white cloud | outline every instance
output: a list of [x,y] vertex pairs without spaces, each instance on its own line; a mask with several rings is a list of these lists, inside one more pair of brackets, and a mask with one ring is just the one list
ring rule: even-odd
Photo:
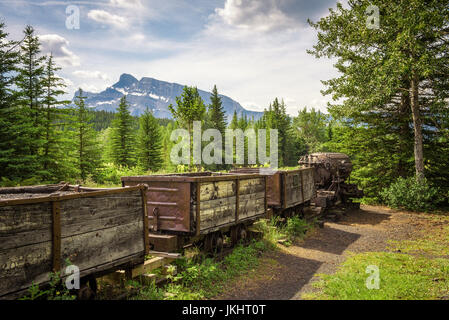
[[268,31],[294,28],[298,22],[288,16],[278,8],[278,1],[274,0],[227,0],[224,7],[216,9],[217,15],[223,19],[227,24],[242,28],[263,31]]
[[110,81],[111,80],[109,76],[106,74],[100,71],[79,70],[78,70],[76,71],[74,71],[73,74],[74,75],[80,78],[89,79],[98,79],[106,81]]
[[115,15],[103,10],[90,10],[88,13],[88,17],[93,20],[104,24],[113,26],[119,28],[124,28],[128,26],[128,21],[125,17],[117,15]]
[[56,62],[64,66],[80,66],[80,58],[67,48],[70,43],[64,38],[56,34],[47,34],[45,35],[40,35],[39,39],[41,43],[41,47],[42,53],[47,54],[52,53],[54,58]]
[[143,7],[141,0],[111,0],[110,3],[113,6],[128,8],[138,9]]
[[77,89],[80,88],[85,92],[98,93],[105,89],[103,88],[101,88],[92,84],[88,83],[81,83],[78,87],[77,85]]

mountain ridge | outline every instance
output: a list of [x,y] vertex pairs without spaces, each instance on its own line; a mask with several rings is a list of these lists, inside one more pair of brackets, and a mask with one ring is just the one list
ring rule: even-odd
[[[184,85],[164,81],[149,77],[143,77],[139,80],[132,75],[124,72],[120,77],[118,82],[98,93],[82,92],[86,99],[86,105],[96,110],[115,111],[118,107],[120,99],[126,94],[129,105],[131,114],[135,116],[141,115],[147,107],[151,110],[156,118],[167,118],[172,119],[172,115],[168,109],[169,104],[176,104],[175,98],[181,95]],[[239,117],[244,116],[257,120],[262,116],[263,112],[253,111],[245,109],[236,101],[227,96],[219,94],[222,99],[222,104],[226,114],[228,122],[231,121],[234,111],[236,111]],[[210,104],[210,100],[211,92],[198,89],[200,95],[206,105]],[[73,99],[78,95],[79,91],[75,91]]]

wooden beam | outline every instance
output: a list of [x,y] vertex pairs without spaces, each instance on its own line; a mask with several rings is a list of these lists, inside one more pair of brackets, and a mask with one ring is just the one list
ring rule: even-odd
[[156,257],[145,261],[144,263],[139,265],[135,267],[131,270],[131,277],[134,278],[143,274],[145,274],[149,273],[153,270],[163,266],[173,260],[173,259],[161,257]]
[[59,201],[53,201],[52,204],[52,245],[53,267],[53,271],[58,273],[61,269],[61,210]]
[[201,189],[200,191],[201,186],[200,182],[197,182],[196,185],[196,235],[199,236],[200,234],[201,225],[200,208],[200,204],[201,198],[200,200]]

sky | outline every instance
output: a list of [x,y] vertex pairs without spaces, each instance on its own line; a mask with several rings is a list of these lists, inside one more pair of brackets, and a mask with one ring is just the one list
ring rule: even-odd
[[0,0],[0,19],[5,22],[11,39],[21,40],[25,25],[33,25],[42,44],[42,53],[52,52],[58,65],[62,67],[58,74],[67,82],[67,97],[71,97],[80,86],[84,91],[99,92],[117,82],[121,73],[129,73],[137,78],[150,77],[165,81],[195,86],[203,90],[210,91],[216,83],[219,93],[232,97],[248,110],[263,111],[275,97],[284,99],[289,114],[295,115],[304,107],[319,109],[325,112],[330,97],[322,95],[320,91],[325,88],[320,81],[335,77],[337,73],[333,67],[334,61],[316,58],[305,51],[317,43],[316,31],[307,24],[308,17],[313,21],[327,15],[329,8],[336,6],[336,0],[114,0],[88,1],[42,1]]

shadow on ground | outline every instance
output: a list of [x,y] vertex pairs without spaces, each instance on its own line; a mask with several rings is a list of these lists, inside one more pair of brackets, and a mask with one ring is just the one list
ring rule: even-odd
[[281,263],[281,268],[276,272],[274,281],[266,282],[262,280],[255,284],[253,283],[251,287],[247,287],[243,284],[238,287],[238,290],[232,290],[232,292],[218,298],[230,300],[236,299],[243,300],[283,300],[293,298],[298,291],[306,284],[307,284],[322,264],[322,262],[314,260],[302,258],[279,251],[274,253],[272,258],[275,259]]
[[391,220],[391,214],[386,212],[379,212],[379,208],[372,208],[369,206],[363,206],[363,208],[358,210],[354,210],[347,212],[342,220],[337,223],[344,224],[350,224],[369,225],[373,225],[371,226],[377,225],[387,220]]

